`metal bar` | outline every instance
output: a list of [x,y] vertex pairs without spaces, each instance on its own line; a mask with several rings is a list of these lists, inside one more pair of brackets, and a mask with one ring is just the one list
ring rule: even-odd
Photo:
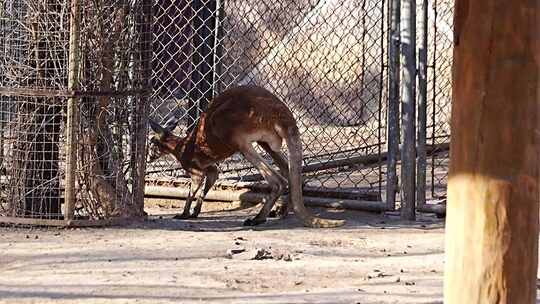
[[[384,84],[384,72],[380,73],[378,81],[379,87],[378,105],[377,118],[378,122],[377,133],[377,152],[380,156],[382,152],[382,145],[386,143],[386,139],[382,139],[382,128],[386,126],[383,123],[383,100],[382,100]],[[378,167],[378,190],[379,194],[382,190],[383,184],[383,163],[381,158],[379,158]],[[363,8],[363,29],[364,27],[362,38],[362,52],[365,53],[365,39],[367,31],[365,27],[365,17],[367,13],[364,6]],[[381,11],[382,19],[380,27],[381,33],[385,33],[384,32],[384,17],[385,1],[383,0],[381,7]],[[384,71],[383,65],[384,65],[384,50],[383,46],[379,57],[381,64],[381,71]],[[384,34],[382,34],[380,37],[381,46],[384,45]],[[363,53],[362,58],[362,66],[365,66],[365,57]],[[364,78],[362,81],[362,85],[364,88]],[[362,4],[365,5],[365,2]]]
[[388,131],[387,135],[388,151],[387,170],[386,177],[387,181],[386,186],[386,202],[388,210],[395,210],[396,194],[397,184],[398,186],[397,169],[396,171],[399,148],[400,129],[399,124],[399,93],[400,71],[399,60],[400,44],[399,25],[400,15],[400,0],[389,0],[389,27],[390,31],[388,44],[389,56],[388,74],[389,79],[388,98]]
[[214,77],[212,71],[214,67],[214,47],[216,0],[202,1],[204,0],[194,0],[191,5],[195,15],[193,19],[193,30],[194,28],[192,61],[193,69],[191,72],[191,80],[192,86],[189,93],[188,117],[190,129],[194,127],[194,122],[199,116],[201,111],[205,111],[209,102],[213,96],[213,81]]
[[[78,113],[78,98],[73,96],[68,99],[67,104],[66,139],[66,160],[65,193],[65,198],[64,203],[65,205],[64,218],[71,221],[74,217],[74,209],[76,197],[75,188],[77,164],[77,158],[76,160],[78,146],[77,141]],[[79,83],[79,62],[80,14],[79,0],[72,0],[71,5],[70,27],[69,50],[69,63],[68,86],[68,90],[76,90]]]
[[[382,152],[384,153],[366,155],[344,159],[335,160],[324,162],[320,162],[308,165],[302,167],[302,173],[316,172],[317,171],[337,168],[350,165],[361,164],[367,166],[377,164],[388,160],[388,152]],[[442,144],[430,145],[426,145],[426,155],[432,155],[448,151],[449,149],[449,143],[440,143]],[[169,172],[173,171],[182,170],[181,164],[173,167],[165,169],[147,171],[147,173]],[[250,179],[262,179],[261,174],[253,174],[251,175],[246,175],[242,177],[243,180]],[[224,173],[235,171],[249,170],[253,167],[242,167],[240,168],[232,169],[221,171]],[[400,159],[400,155],[397,154],[396,161]],[[183,176],[188,178],[188,175]]]
[[222,91],[222,85],[220,81],[222,70],[223,44],[222,46],[223,32],[223,21],[224,11],[223,0],[215,0],[215,22],[214,31],[213,54],[213,60],[212,75],[213,93],[216,94]]
[[45,226],[68,227],[92,227],[115,226],[124,225],[128,224],[133,221],[129,219],[125,218],[104,219],[98,220],[62,220],[48,219],[30,218],[14,217],[4,216],[0,216],[0,223],[5,224],[23,225],[34,226]]
[[402,70],[401,95],[402,111],[401,158],[402,162],[401,171],[401,218],[407,220],[415,220],[415,182],[416,158],[415,153],[416,137],[415,127],[416,79],[416,0],[401,0],[402,7],[401,16],[401,46]]
[[[308,173],[348,166],[360,164],[367,167],[380,164],[380,163],[388,160],[388,152],[381,152],[383,153],[378,153],[347,158],[311,164],[302,167],[302,173]],[[446,151],[450,148],[448,143],[444,143],[442,144],[425,146],[425,153],[431,155],[432,153]],[[242,180],[246,181],[261,180],[264,178],[259,174],[253,174],[251,175],[246,175],[242,176]],[[399,155],[396,156],[396,161],[400,159]],[[252,167],[242,168],[243,170],[248,169]]]
[[419,30],[420,42],[421,43],[418,56],[418,106],[417,149],[417,163],[416,198],[418,209],[422,208],[426,203],[426,166],[427,158],[426,147],[427,125],[427,63],[428,31],[428,0],[422,0],[421,9],[421,13],[419,22],[420,26]]
[[[134,131],[131,140],[134,147],[132,154],[132,169],[133,187],[132,191],[133,195],[133,203],[137,215],[144,216],[144,194],[146,171],[146,141],[148,133],[148,119],[149,95],[145,95],[138,98],[134,98],[135,107]],[[153,16],[152,11],[153,0],[142,0],[142,11],[140,16],[139,39],[138,45],[140,56],[142,75],[142,80],[149,88],[151,85],[151,56],[150,52],[152,49],[152,20]]]
[[[438,0],[434,0],[433,11],[433,46],[431,51],[433,60],[432,65],[432,97],[429,99],[432,104],[431,127],[431,144],[433,145],[437,142],[436,137],[436,123],[437,121],[436,114],[437,82],[437,72],[436,74],[438,50],[436,40],[437,42],[437,36],[438,8]],[[431,158],[431,195],[435,197],[435,154]]]
[[80,91],[75,89],[59,90],[46,89],[24,88],[18,88],[0,87],[0,95],[11,96],[39,97],[88,97],[111,96],[127,96],[148,94],[151,91],[148,89],[126,90],[114,91],[107,90],[99,91]]

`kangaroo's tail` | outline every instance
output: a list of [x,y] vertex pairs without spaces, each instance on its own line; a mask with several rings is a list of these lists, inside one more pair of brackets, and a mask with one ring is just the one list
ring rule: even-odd
[[286,141],[289,152],[289,188],[290,201],[293,205],[294,212],[301,220],[306,227],[321,228],[329,228],[341,226],[346,222],[343,220],[333,220],[320,218],[315,216],[305,207],[303,202],[301,174],[302,158],[302,147],[300,135],[297,126],[291,126],[284,130],[286,133]]

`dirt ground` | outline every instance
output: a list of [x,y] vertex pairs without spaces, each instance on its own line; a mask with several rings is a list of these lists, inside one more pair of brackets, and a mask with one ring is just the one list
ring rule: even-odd
[[[158,204],[148,210],[152,215],[151,220],[126,227],[95,228],[91,229],[24,228],[0,227],[0,303],[363,303],[442,303],[443,237],[443,220],[424,215],[417,223],[404,223],[392,217],[360,212],[316,209],[322,216],[348,219],[347,225],[337,229],[304,229],[294,217],[283,221],[273,220],[257,228],[242,227],[242,221],[250,214],[254,214],[258,207],[235,210],[236,205],[228,205],[229,210],[210,202],[200,218],[193,220],[172,220],[171,215],[179,210]],[[250,254],[255,248],[262,249],[266,256],[261,259],[250,260]],[[228,256],[229,249],[245,249],[247,253]]]
[[[178,211],[182,203],[171,201],[154,201],[147,210],[152,215],[148,221],[123,227],[73,229],[0,227],[0,303],[110,303],[316,303],[339,304],[409,303],[413,304],[442,303],[444,221],[433,216],[423,215],[414,223],[402,222],[394,216],[352,211],[314,209],[323,217],[347,219],[347,226],[335,229],[310,229],[302,227],[294,217],[282,221],[274,219],[257,228],[242,227],[242,222],[247,216],[255,214],[259,207],[241,208],[238,204],[206,203],[201,218],[192,220],[172,220],[172,215]],[[230,249],[246,252],[230,255]],[[253,252],[264,253],[258,256]]]

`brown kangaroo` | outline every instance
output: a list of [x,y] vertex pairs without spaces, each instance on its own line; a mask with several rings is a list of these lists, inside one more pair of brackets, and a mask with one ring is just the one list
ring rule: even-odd
[[[201,209],[203,199],[218,178],[217,163],[239,152],[258,170],[270,186],[271,190],[261,210],[255,217],[244,222],[246,226],[258,225],[265,222],[275,202],[285,192],[287,176],[290,188],[289,201],[280,212],[281,217],[285,217],[290,210],[291,203],[295,213],[307,227],[337,227],[344,224],[344,220],[332,220],[315,217],[303,204],[301,175],[302,149],[299,131],[292,113],[284,103],[264,88],[253,86],[241,86],[226,90],[211,102],[207,111],[201,115],[197,125],[186,137],[179,137],[171,134],[171,128],[165,128],[150,120],[150,126],[155,133],[150,142],[149,161],[153,161],[165,154],[172,154],[191,176],[190,191],[182,214],[174,217],[178,219],[197,217]],[[254,148],[253,143],[259,144],[273,159],[279,168],[280,173],[276,172]],[[288,163],[281,151],[283,139],[286,143],[289,151]],[[191,205],[194,196],[197,200],[192,214],[190,213]],[[204,189],[200,191],[204,180]]]

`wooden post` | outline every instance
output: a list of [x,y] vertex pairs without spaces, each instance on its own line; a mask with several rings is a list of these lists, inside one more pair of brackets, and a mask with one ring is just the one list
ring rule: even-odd
[[448,191],[445,280],[444,295],[446,304],[509,303],[536,303],[536,281],[538,258],[539,186],[539,137],[538,112],[539,108],[538,77],[540,55],[538,21],[539,1],[519,0],[512,1],[498,0],[457,0],[455,9],[452,123],[451,160]]
[[[75,192],[75,182],[77,166],[77,162],[76,158],[77,152],[77,141],[78,115],[78,98],[73,96],[68,98],[67,105],[66,140],[66,160],[65,193],[65,208],[64,215],[66,220],[70,220],[74,218]],[[68,86],[68,90],[73,92],[78,88],[79,80],[79,28],[80,19],[79,8],[79,0],[72,0],[71,5],[70,28],[69,53],[69,63]]]

